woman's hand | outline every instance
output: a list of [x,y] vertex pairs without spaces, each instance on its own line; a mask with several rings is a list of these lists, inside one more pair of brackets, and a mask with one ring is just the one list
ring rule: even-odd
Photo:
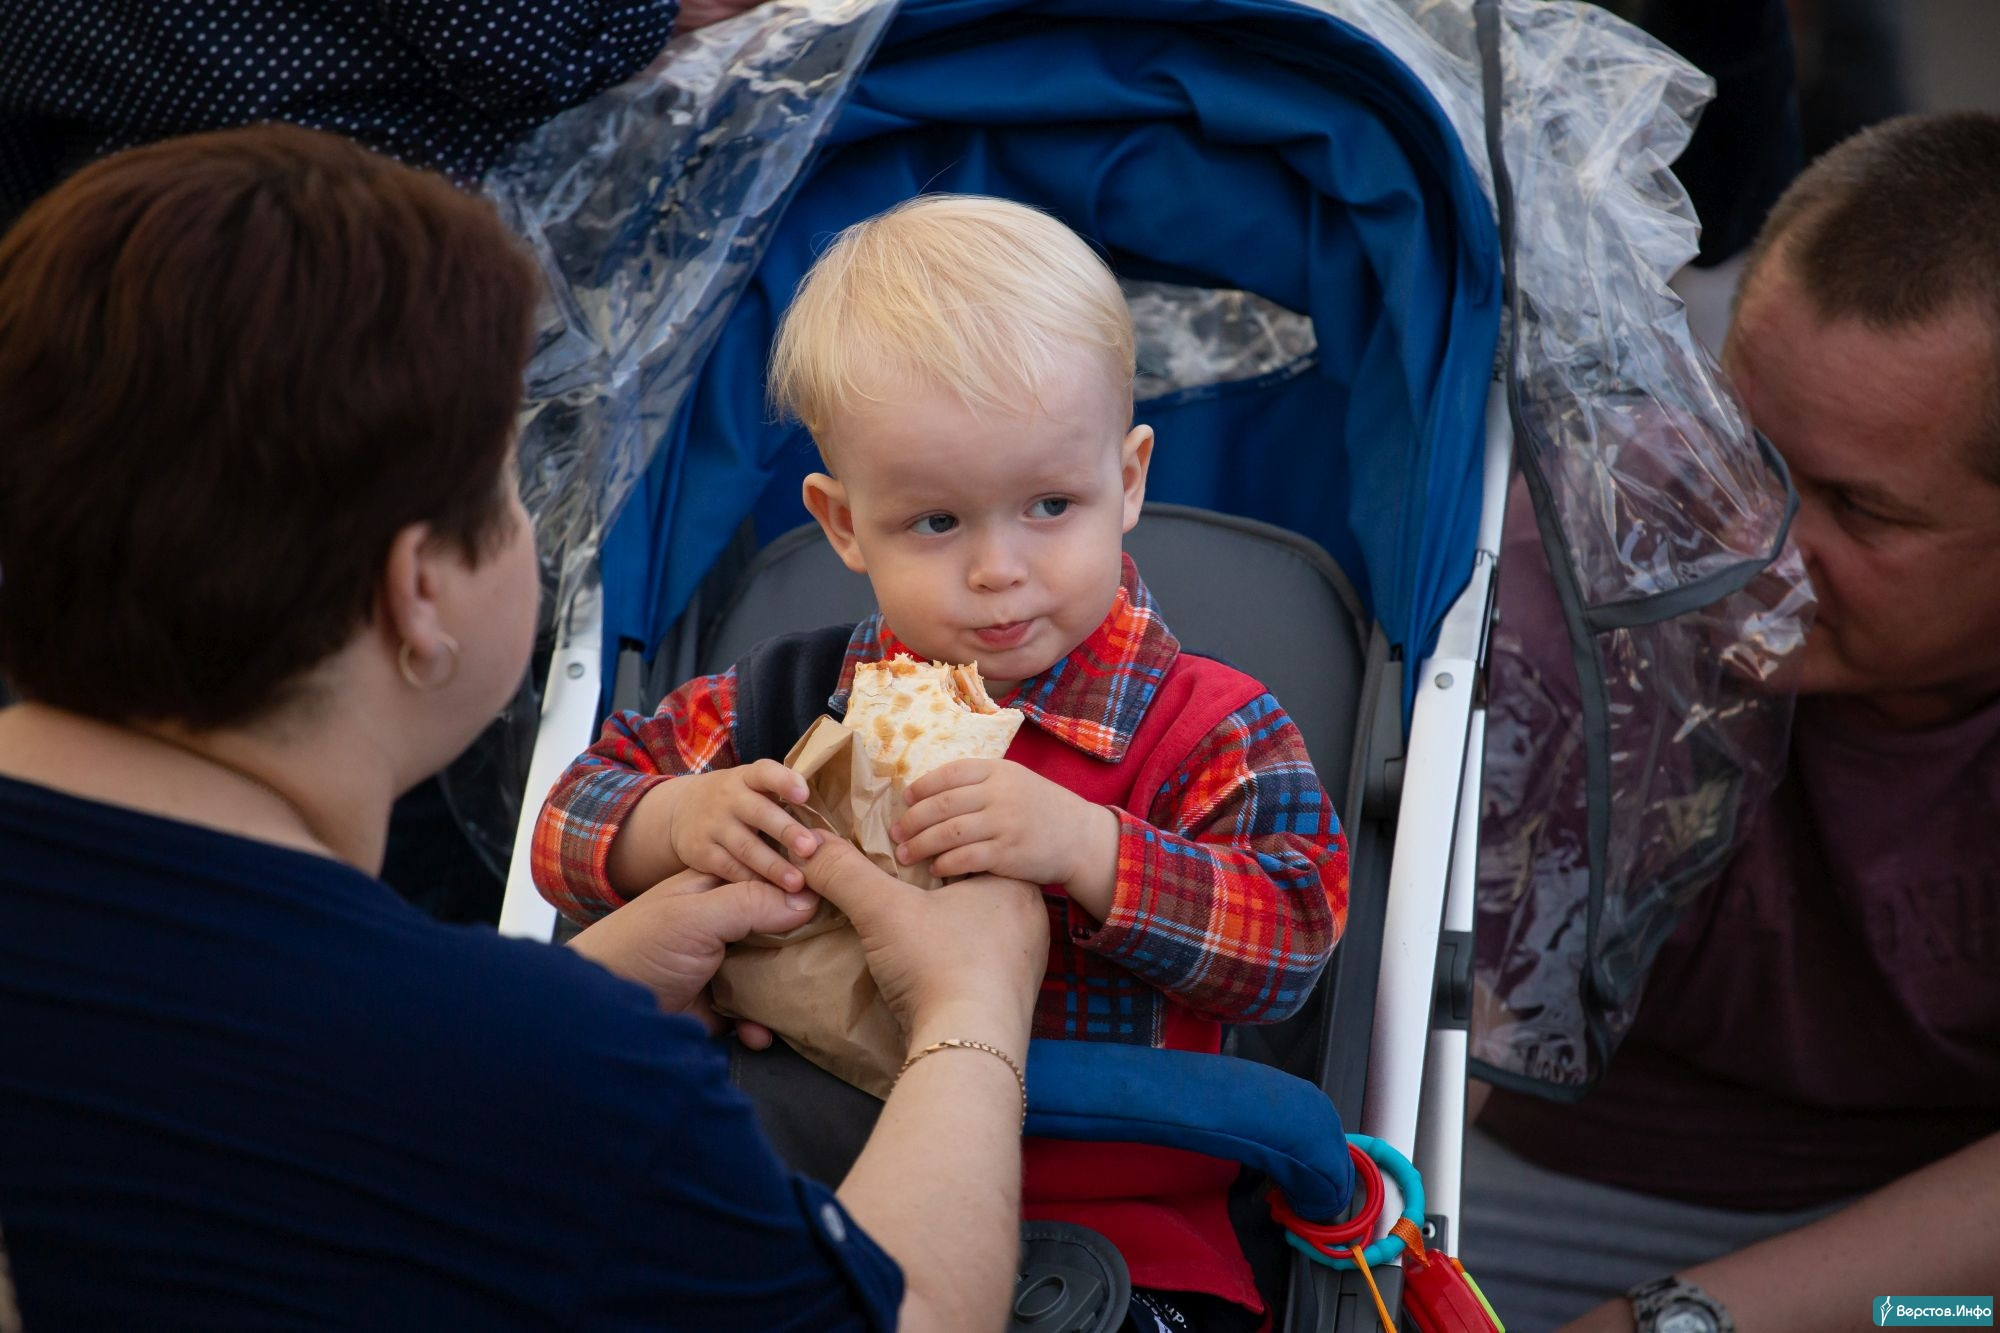
[[[667,880],[579,933],[569,946],[615,974],[651,989],[664,1010],[696,1014],[714,1029],[720,1026],[705,993],[723,958],[725,946],[755,932],[781,933],[806,921],[819,900],[812,892],[787,893],[762,881],[726,883],[714,876],[688,870]],[[759,1024],[740,1023],[737,1032],[745,1044],[760,1050],[770,1044],[770,1033]]]
[[1038,888],[1017,880],[982,875],[926,891],[892,878],[845,841],[821,836],[819,848],[801,862],[808,885],[845,912],[862,939],[868,965],[883,996],[916,1044],[929,1029],[960,1026],[944,1035],[990,1040],[1019,1056],[1023,1055],[1034,1003],[1047,961],[1049,917]]

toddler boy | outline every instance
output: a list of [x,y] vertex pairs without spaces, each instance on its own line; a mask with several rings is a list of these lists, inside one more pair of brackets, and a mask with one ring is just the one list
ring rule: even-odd
[[[831,713],[842,714],[856,665],[896,655],[977,665],[993,698],[1027,716],[1005,760],[958,760],[918,780],[893,834],[903,863],[927,861],[941,878],[986,871],[1045,884],[1054,940],[1034,1035],[1218,1051],[1222,1024],[1279,1021],[1305,1001],[1345,922],[1346,842],[1293,723],[1259,683],[1219,662],[1182,652],[1120,545],[1140,515],[1154,433],[1131,423],[1135,333],[1111,272],[1076,234],[1037,210],[986,197],[926,196],[845,231],[803,280],[773,350],[772,397],[810,430],[828,470],[806,478],[803,500],[846,566],[869,577],[880,611],[814,652],[787,648],[787,671],[820,660]],[[738,669],[683,684],[648,718],[620,713],[552,791],[535,833],[535,881],[572,919],[591,920],[683,868],[798,887],[803,881],[777,848],[811,844],[780,802],[805,799],[805,782],[775,759],[739,750]],[[1235,1165],[1163,1148],[1036,1141],[1026,1145],[1026,1214],[1093,1226],[1124,1252],[1143,1302],[1193,1313],[1214,1301],[1262,1309],[1226,1214]]]

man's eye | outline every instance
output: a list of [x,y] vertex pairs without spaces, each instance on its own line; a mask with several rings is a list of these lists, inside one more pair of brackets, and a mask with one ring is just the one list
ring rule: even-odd
[[1068,498],[1052,497],[1036,501],[1030,508],[1030,514],[1035,517],[1054,518],[1062,515],[1072,503]]
[[938,513],[923,516],[911,524],[911,530],[922,535],[943,535],[950,532],[957,526],[958,521],[953,515]]
[[1888,521],[1882,515],[1856,502],[1848,492],[1836,491],[1833,495],[1834,506],[1849,520],[1871,523],[1880,523]]

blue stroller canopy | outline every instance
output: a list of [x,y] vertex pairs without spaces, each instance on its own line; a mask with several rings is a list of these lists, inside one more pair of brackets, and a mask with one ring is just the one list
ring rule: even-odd
[[601,552],[608,642],[638,640],[650,654],[747,516],[764,539],[805,519],[798,482],[818,461],[802,428],[771,420],[763,386],[774,326],[815,254],[837,230],[924,191],[993,194],[1045,207],[1102,249],[1122,277],[1251,292],[1311,317],[1318,350],[1299,363],[1248,381],[1188,389],[1142,403],[1136,416],[1159,431],[1149,496],[1264,519],[1318,540],[1342,564],[1405,661],[1406,685],[1472,567],[1485,418],[1501,300],[1500,256],[1489,203],[1446,118],[1422,83],[1373,40],[1331,16],[1273,0],[907,0],[770,235],[766,252]]

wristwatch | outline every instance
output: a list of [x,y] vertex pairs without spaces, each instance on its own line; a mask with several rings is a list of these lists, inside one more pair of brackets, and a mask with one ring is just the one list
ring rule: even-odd
[[1722,1304],[1699,1286],[1677,1276],[1668,1276],[1643,1283],[1629,1290],[1627,1296],[1632,1308],[1637,1333],[1736,1333],[1734,1320]]

